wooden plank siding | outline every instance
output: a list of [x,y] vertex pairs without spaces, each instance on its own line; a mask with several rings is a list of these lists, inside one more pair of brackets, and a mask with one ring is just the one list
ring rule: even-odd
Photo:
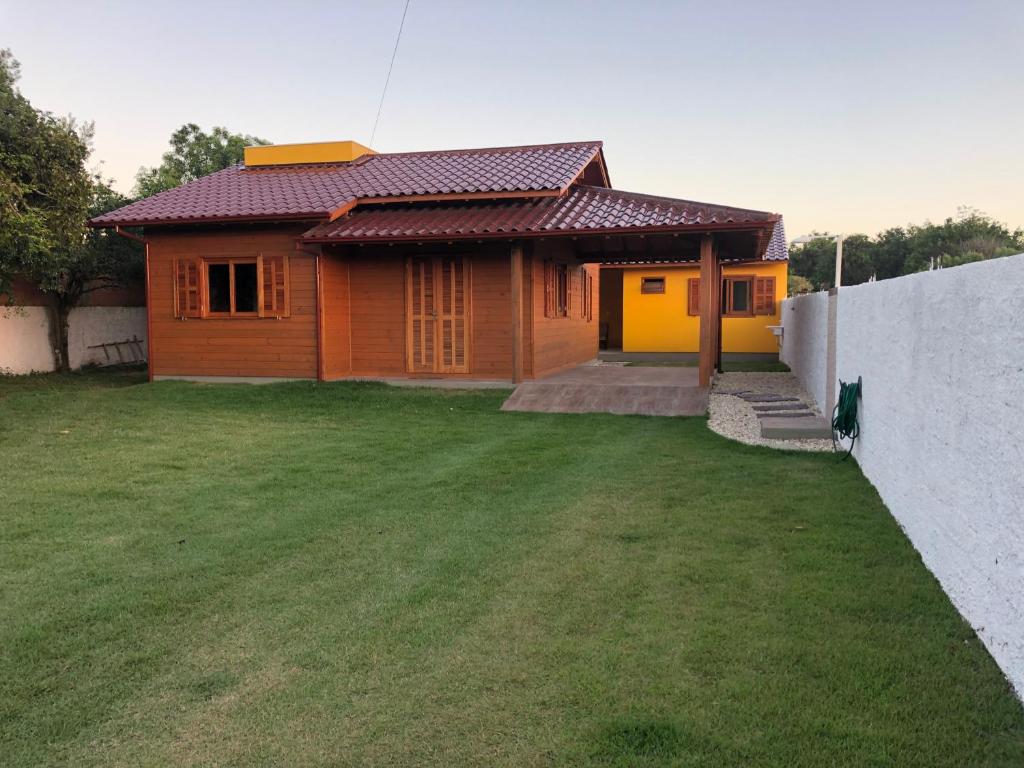
[[531,316],[532,334],[532,369],[527,375],[538,378],[593,359],[598,353],[600,308],[599,303],[599,266],[586,264],[582,273],[591,275],[593,289],[591,318],[589,322],[582,314],[585,280],[570,280],[569,311],[566,317],[545,318],[544,267],[545,262],[567,263],[571,272],[581,268],[574,261],[571,249],[566,243],[541,242],[533,251],[531,262],[532,283]]
[[[318,374],[316,256],[295,249],[301,226],[148,231],[151,258],[152,370],[156,376],[233,376],[315,378]],[[321,366],[324,378],[335,379],[351,376],[404,377],[407,373],[405,286],[407,256],[457,252],[469,257],[470,279],[468,373],[448,375],[489,379],[512,379],[513,369],[511,244],[486,243],[477,245],[325,247],[321,259]],[[287,255],[290,267],[290,318],[176,318],[173,303],[174,263],[179,258]],[[597,267],[585,267],[593,279],[593,304],[590,321],[583,317],[585,279],[571,279],[570,313],[564,318],[544,318],[543,261],[553,259],[569,263],[574,276],[582,274],[567,244],[539,244],[526,246],[523,259],[523,375],[535,378],[593,358],[597,353],[599,318]]]
[[[315,378],[317,374],[315,261],[313,257],[295,250],[295,239],[302,227],[266,227],[244,229],[163,231],[156,229],[146,232],[150,245],[152,336],[150,340],[152,374],[159,376],[226,376]],[[290,259],[290,284],[291,312],[288,318],[199,318],[183,320],[176,318],[173,304],[174,262],[178,258],[255,256],[260,253],[267,255],[282,254]]]
[[[424,256],[449,250],[417,247],[366,247],[346,249],[325,247],[325,292],[324,354],[328,379],[349,376],[407,377],[405,292],[406,260],[410,255]],[[507,247],[486,246],[458,250],[469,258],[470,278],[468,373],[446,375],[482,378],[511,378],[512,368],[510,257]],[[341,271],[341,264],[347,271],[348,303],[351,366],[348,370],[335,359],[344,354],[345,342],[340,339],[346,332],[343,309],[328,309],[326,305],[334,299],[333,276]]]
[[405,287],[406,265],[405,255],[394,252],[380,255],[359,249],[346,259],[349,269],[351,303],[350,307],[352,374],[359,376],[403,376],[406,372],[405,336]]
[[331,256],[327,248],[321,257],[322,294],[323,301],[322,336],[323,369],[325,378],[329,380],[352,375],[352,343],[350,318],[351,296],[350,267],[349,261]]

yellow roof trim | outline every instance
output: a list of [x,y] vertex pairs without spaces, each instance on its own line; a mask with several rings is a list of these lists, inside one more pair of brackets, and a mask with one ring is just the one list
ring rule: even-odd
[[348,140],[343,141],[257,146],[244,147],[244,162],[246,167],[254,167],[304,164],[350,162],[369,154],[375,154],[374,150],[355,141]]

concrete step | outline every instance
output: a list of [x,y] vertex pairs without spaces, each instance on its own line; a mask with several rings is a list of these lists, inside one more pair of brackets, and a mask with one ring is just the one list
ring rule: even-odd
[[830,422],[826,418],[810,415],[800,418],[785,418],[774,415],[760,418],[761,436],[765,438],[790,440],[797,439],[830,439],[832,435]]
[[786,396],[771,394],[743,394],[738,396],[744,400],[751,403],[788,403],[800,402],[799,398],[790,396]]
[[782,412],[760,413],[756,414],[759,419],[774,418],[803,418],[817,416],[814,412],[808,409],[805,409],[788,412]]
[[753,405],[752,408],[755,412],[770,412],[781,411],[804,410],[808,410],[808,406],[802,403],[791,403]]

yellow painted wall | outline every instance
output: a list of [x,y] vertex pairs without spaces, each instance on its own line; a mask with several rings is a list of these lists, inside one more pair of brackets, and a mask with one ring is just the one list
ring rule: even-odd
[[[629,352],[699,352],[699,317],[687,315],[687,280],[699,277],[699,267],[678,267],[627,268],[623,270],[623,350]],[[723,268],[724,276],[738,275],[775,276],[775,314],[749,317],[722,317],[722,352],[778,353],[777,339],[766,326],[779,324],[780,301],[787,295],[788,262],[762,262],[754,264],[730,265]],[[641,280],[645,277],[664,277],[666,282],[664,294],[641,294]]]
[[330,142],[254,146],[244,147],[244,162],[247,167],[337,162],[350,162],[366,154],[374,154],[373,150],[353,141],[336,141]]

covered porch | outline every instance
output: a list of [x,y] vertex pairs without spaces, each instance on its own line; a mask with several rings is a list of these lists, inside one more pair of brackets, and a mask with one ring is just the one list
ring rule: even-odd
[[[707,388],[721,364],[720,282],[723,264],[762,259],[781,222],[777,214],[579,186],[561,198],[450,203],[396,203],[364,206],[302,235],[299,246],[318,254],[320,317],[323,378],[390,375],[507,379],[514,383],[565,375],[564,383],[582,386],[596,374],[567,372],[599,355],[600,268],[607,266],[686,264],[700,271],[699,345],[695,387]],[[637,368],[628,377],[691,376],[688,370],[656,374]],[[363,364],[370,356],[388,364],[378,372]],[[456,312],[448,302],[457,296],[464,303]],[[333,364],[348,354],[349,364]],[[366,346],[377,338],[379,350]],[[373,309],[364,303],[379,298]]]

